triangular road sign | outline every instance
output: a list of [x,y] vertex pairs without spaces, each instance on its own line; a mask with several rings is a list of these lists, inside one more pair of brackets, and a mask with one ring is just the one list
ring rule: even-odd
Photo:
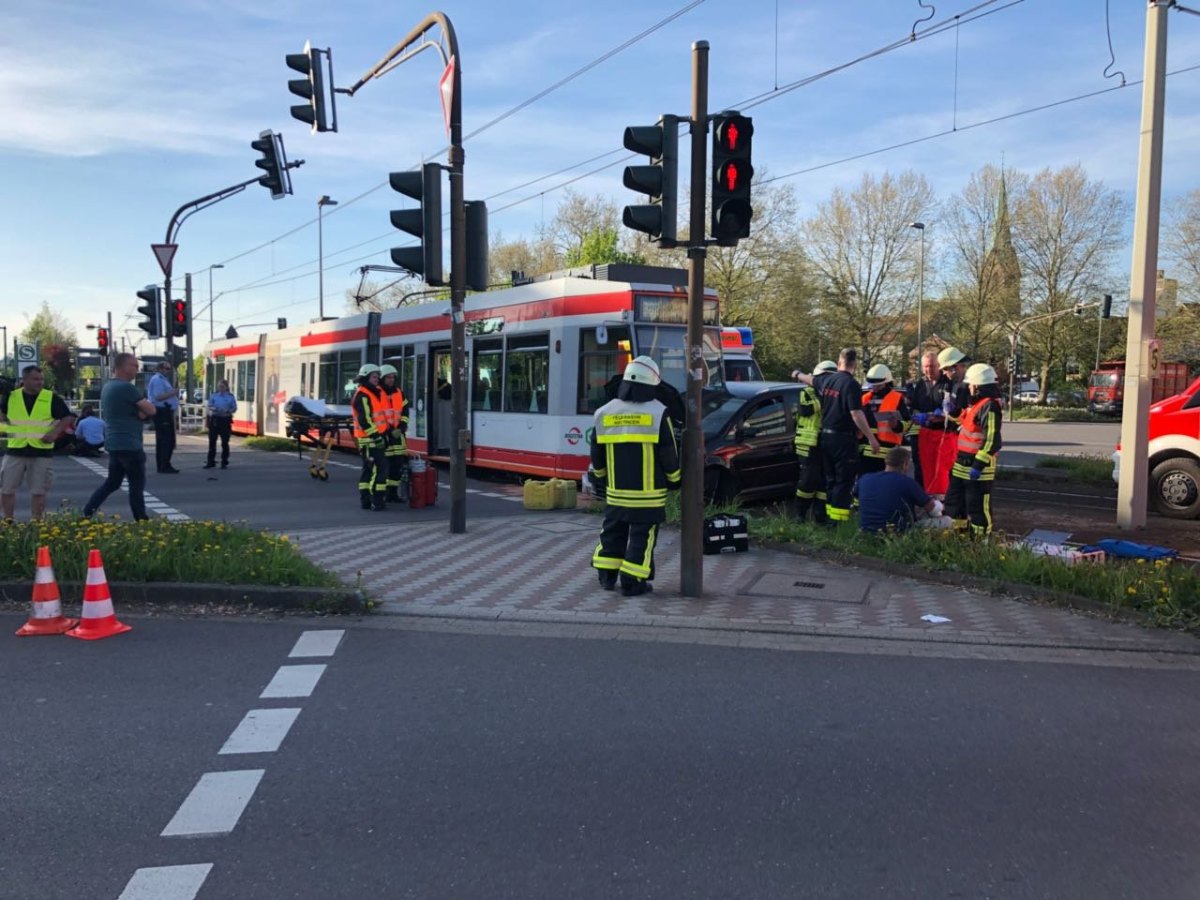
[[170,277],[173,258],[178,248],[178,244],[152,244],[151,248],[160,266],[165,277]]
[[456,58],[452,55],[439,81],[439,91],[441,98],[447,135],[451,134],[451,113],[453,101],[454,83],[454,76],[456,64]]

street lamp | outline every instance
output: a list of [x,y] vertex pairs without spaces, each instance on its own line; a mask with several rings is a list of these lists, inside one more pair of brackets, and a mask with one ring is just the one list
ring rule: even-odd
[[919,290],[918,296],[917,345],[918,373],[920,372],[920,361],[923,350],[923,302],[925,255],[925,226],[923,222],[918,221],[910,224],[910,228],[919,230],[920,234]]
[[327,195],[323,195],[317,200],[318,210],[318,233],[319,255],[319,317],[321,321],[325,320],[323,303],[324,299],[323,284],[323,238],[322,213],[325,206],[337,205],[337,201],[332,199]]
[[213,278],[212,273],[214,269],[220,268],[224,268],[224,264],[212,264],[209,268],[209,302],[210,324],[210,342],[214,341],[213,302],[214,304],[213,291]]

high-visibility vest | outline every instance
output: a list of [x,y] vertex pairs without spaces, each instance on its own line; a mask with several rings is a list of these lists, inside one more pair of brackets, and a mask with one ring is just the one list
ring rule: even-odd
[[673,471],[665,471],[657,454],[666,408],[657,399],[643,404],[614,399],[600,408],[594,415],[596,444],[605,448],[605,466],[596,468],[597,474],[607,480],[606,503],[611,506],[647,509],[665,507],[668,482],[678,483],[682,474],[677,466]]
[[807,405],[815,411],[811,414],[806,416],[800,412],[800,406],[797,407],[796,429],[794,439],[794,448],[798,455],[807,455],[808,451],[817,445],[821,427],[821,409],[820,400],[812,386],[803,386],[799,393],[799,404]]
[[[364,385],[359,385],[352,399],[353,423],[353,433],[355,438],[360,440],[369,438],[377,434],[381,435],[387,433],[389,425],[390,407],[382,393]],[[368,424],[360,422],[360,415],[357,401],[360,394],[365,395],[368,399],[368,408],[371,413],[374,430],[370,432]]]
[[984,405],[990,402],[990,398],[982,398],[970,407],[960,420],[957,448],[958,452],[974,456],[982,450],[986,434],[982,426],[977,420],[977,415]]
[[41,440],[41,438],[53,425],[52,409],[53,393],[45,388],[39,392],[35,401],[32,412],[27,412],[22,390],[16,389],[10,393],[6,414],[8,423],[4,430],[8,436],[8,446],[9,450],[27,448],[53,451],[54,443]]
[[407,425],[407,419],[404,415],[405,400],[402,390],[396,386],[392,391],[382,388],[387,407],[386,411],[388,424],[391,429],[398,429],[402,423]]
[[901,418],[899,410],[902,397],[901,393],[894,389],[890,389],[877,404],[874,410],[877,424],[876,429],[877,440],[882,444],[889,444],[893,446],[898,446],[902,443],[904,431],[904,424]]

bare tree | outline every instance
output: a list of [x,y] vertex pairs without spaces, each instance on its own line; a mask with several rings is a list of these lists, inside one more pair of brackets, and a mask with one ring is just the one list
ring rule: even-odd
[[[1061,313],[1099,293],[1106,282],[1113,254],[1123,243],[1121,231],[1127,216],[1127,205],[1117,193],[1106,189],[1102,182],[1091,181],[1079,164],[1057,170],[1045,169],[1034,176],[1014,209],[1015,241],[1021,262],[1025,315]],[[1061,356],[1060,335],[1064,327],[1061,316],[1033,323],[1023,332],[1027,345],[1040,364],[1041,402],[1045,400],[1051,369]]]
[[865,173],[858,187],[850,192],[836,188],[830,200],[819,207],[817,215],[803,224],[804,245],[814,274],[823,287],[822,319],[831,334],[857,346],[865,359],[876,358],[890,347],[896,356],[902,354],[902,327],[916,305],[919,241],[910,223],[928,217],[934,206],[933,192],[924,177],[908,170],[897,177],[885,172],[879,179]]
[[511,284],[512,272],[520,272],[532,277],[555,269],[558,264],[554,248],[550,241],[543,239],[530,240],[522,238],[507,242],[498,232],[490,242],[489,256],[490,280],[492,284]]
[[1173,203],[1163,233],[1164,256],[1177,267],[1181,274],[1181,285],[1187,297],[1194,302],[1200,302],[1200,188]]

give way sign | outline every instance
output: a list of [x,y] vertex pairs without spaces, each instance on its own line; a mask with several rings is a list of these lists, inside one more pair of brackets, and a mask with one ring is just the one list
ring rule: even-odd
[[172,262],[175,254],[178,248],[178,244],[152,244],[151,248],[160,266],[165,277],[170,277]]

